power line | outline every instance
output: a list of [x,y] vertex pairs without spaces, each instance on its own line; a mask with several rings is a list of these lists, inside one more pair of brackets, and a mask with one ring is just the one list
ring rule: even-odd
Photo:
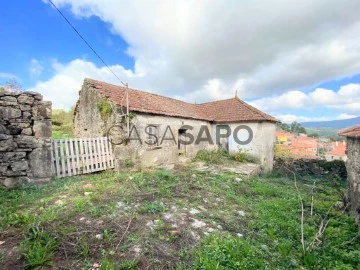
[[127,84],[122,81],[115,73],[106,63],[103,59],[93,48],[79,32],[75,27],[65,16],[57,7],[53,2],[52,0],[48,0],[52,5],[59,13],[68,24],[77,34],[82,40],[92,51],[100,60],[110,71],[124,86],[127,86]]

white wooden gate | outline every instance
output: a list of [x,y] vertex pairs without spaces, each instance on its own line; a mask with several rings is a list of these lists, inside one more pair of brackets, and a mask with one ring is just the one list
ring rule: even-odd
[[114,168],[114,158],[112,146],[107,137],[100,137],[96,138],[84,138],[62,139],[58,139],[52,140],[52,151],[54,174],[57,178],[65,177],[95,172],[105,170],[110,168]]

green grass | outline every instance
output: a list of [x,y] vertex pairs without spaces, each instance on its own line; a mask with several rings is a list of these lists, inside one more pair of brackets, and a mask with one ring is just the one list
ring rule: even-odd
[[55,254],[56,249],[58,244],[56,239],[37,225],[29,226],[27,233],[25,235],[25,239],[21,243],[20,247],[23,252],[24,257],[26,262],[24,266],[25,269],[31,269],[42,266],[52,266],[52,260]]
[[[304,229],[305,253],[301,244],[301,209],[297,191],[294,186],[294,180],[280,175],[254,178],[240,182],[234,181],[236,174],[202,172],[194,171],[189,168],[176,168],[173,172],[162,170],[150,170],[131,173],[119,173],[107,172],[79,177],[59,179],[46,185],[22,187],[10,190],[0,190],[0,230],[5,244],[0,245],[0,261],[3,265],[20,259],[22,266],[31,269],[44,266],[57,267],[61,265],[68,268],[89,269],[93,263],[101,264],[101,269],[135,269],[148,266],[152,269],[252,269],[351,269],[360,269],[360,239],[353,217],[331,206],[341,199],[340,192],[346,187],[346,183],[323,179],[305,178],[297,181],[304,204]],[[194,229],[191,225],[194,217],[216,230],[206,236],[201,229]],[[329,221],[324,233],[315,246],[311,244],[322,220]],[[184,224],[179,223],[174,227],[162,216],[169,213],[178,219],[182,215]],[[314,197],[314,214],[310,215],[311,199],[311,188],[315,180],[316,186]],[[9,253],[11,243],[18,247],[19,253]],[[134,255],[134,247],[140,247],[141,256]],[[198,234],[201,240],[193,240],[191,232]],[[191,215],[189,209],[200,209],[199,213]],[[155,224],[154,228],[147,227],[146,223]],[[239,215],[240,210],[245,212],[245,216]]]
[[[318,183],[317,192],[314,203],[314,215],[310,216],[310,201],[308,186],[303,182],[298,183],[304,200],[305,210],[304,236],[305,240],[305,251],[303,251],[301,243],[301,229],[300,222],[301,210],[298,198],[291,179],[270,177],[263,179],[259,178],[250,182],[248,191],[252,199],[246,198],[247,203],[251,204],[253,216],[244,232],[245,237],[241,238],[229,235],[226,237],[214,235],[204,240],[196,256],[196,269],[298,269],[302,267],[306,269],[358,269],[360,265],[360,239],[353,217],[332,208],[333,202],[340,199],[335,188],[329,187],[331,183],[326,181]],[[312,246],[311,244],[314,239],[321,220],[330,220],[323,235],[319,239],[318,245]]]
[[53,126],[52,135],[52,139],[61,139],[74,138],[72,130],[68,130],[61,128],[62,129],[54,127]]
[[160,212],[164,212],[168,209],[167,208],[163,203],[159,201],[155,201],[151,202],[145,201],[147,202],[144,202],[143,206],[139,209],[139,213],[149,213],[154,214]]
[[250,154],[245,150],[239,149],[236,153],[232,154],[223,149],[220,149],[216,150],[202,150],[198,151],[194,159],[194,161],[202,161],[211,164],[227,164],[232,161],[235,161],[243,163],[258,163],[259,161],[258,159]]
[[198,151],[194,159],[194,161],[202,161],[206,162],[210,164],[222,164],[226,163],[230,160],[234,160],[236,159],[227,152],[227,151],[219,149],[220,150],[202,150]]
[[338,130],[334,128],[306,128],[307,134],[317,134],[321,137],[329,138],[330,139],[335,141],[338,140],[343,140],[343,138],[337,134]]
[[257,248],[249,243],[238,238],[229,236],[223,237],[210,236],[203,241],[201,245],[200,250],[197,254],[194,269],[227,269],[231,270],[244,269],[259,269],[264,268],[265,262],[258,256],[260,252]]
[[54,139],[58,139],[73,138],[73,109],[68,110],[70,111],[66,111],[59,109],[54,109],[52,112],[52,138]]

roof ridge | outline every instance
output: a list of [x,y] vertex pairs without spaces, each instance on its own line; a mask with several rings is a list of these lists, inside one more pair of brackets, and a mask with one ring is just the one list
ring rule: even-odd
[[212,103],[220,102],[234,99],[237,99],[233,97],[233,98],[224,99],[212,101],[200,103],[194,104],[197,105],[203,105],[207,104]]
[[123,98],[127,89],[129,90],[129,97],[131,100],[129,105],[130,110],[147,113],[190,118],[208,121],[228,122],[241,121],[264,121],[277,122],[278,120],[269,115],[264,113],[236,97],[196,104],[170,97],[164,96],[154,93],[133,88],[129,88],[89,78],[85,78],[84,84],[87,84],[89,88],[92,88],[115,103],[115,104],[122,105],[121,101]]
[[272,119],[271,120],[279,122],[277,119],[263,112],[249,104],[242,100],[237,97],[234,98],[237,100],[249,109],[255,112],[260,114],[262,116],[268,119]]
[[163,98],[174,100],[180,102],[181,102],[192,105],[198,105],[178,99],[170,97],[169,97],[155,93],[149,92],[145,90],[141,90],[134,88],[129,87],[127,88],[126,87],[113,84],[106,82],[104,82],[89,78],[86,78],[86,80],[94,81],[96,82],[108,84],[115,87],[118,87],[125,90],[127,89],[132,91],[135,91],[148,94],[151,95],[157,96]]

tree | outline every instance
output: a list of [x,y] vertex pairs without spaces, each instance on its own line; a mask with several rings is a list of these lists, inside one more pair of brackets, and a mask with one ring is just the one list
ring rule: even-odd
[[295,121],[291,123],[290,128],[290,129],[292,133],[296,133],[297,134],[302,133],[306,134],[307,133],[305,128],[299,123],[296,121]]
[[312,133],[308,135],[309,137],[318,138],[319,138],[319,134],[317,133]]
[[0,85],[0,92],[9,91],[16,91],[23,92],[24,90],[21,84],[15,79],[9,79],[9,80],[5,82],[1,87]]
[[290,128],[288,124],[284,123],[277,123],[277,128],[283,130],[284,131],[288,131],[289,133],[290,129]]

